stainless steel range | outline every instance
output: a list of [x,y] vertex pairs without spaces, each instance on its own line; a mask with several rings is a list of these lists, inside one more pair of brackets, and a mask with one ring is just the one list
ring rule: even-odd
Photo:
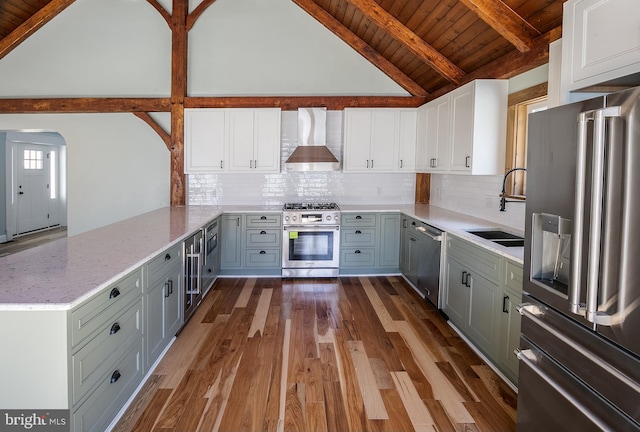
[[283,209],[283,240],[282,277],[288,278],[295,277],[337,277],[339,269],[340,221],[340,209],[336,203],[286,203]]

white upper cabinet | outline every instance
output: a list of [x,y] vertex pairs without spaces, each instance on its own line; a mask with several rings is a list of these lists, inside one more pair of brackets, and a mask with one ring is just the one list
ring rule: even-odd
[[226,156],[226,110],[216,109],[185,109],[185,173],[219,172],[225,170]]
[[185,109],[185,173],[238,172],[280,172],[280,144],[281,110],[277,108],[266,108],[264,109]]
[[399,135],[398,153],[397,168],[400,171],[415,172],[415,160],[417,129],[417,109],[402,109],[399,113]]
[[563,24],[562,71],[569,92],[608,82],[616,79],[640,72],[640,0],[569,0],[564,5]]
[[229,170],[236,172],[256,171],[265,172],[278,172],[280,167],[280,109],[229,109],[229,152],[230,158]]
[[375,108],[345,108],[344,113],[344,171],[356,172],[377,171],[391,172],[400,171],[413,171],[415,162],[416,113],[413,109]]
[[476,80],[422,106],[419,110],[417,161],[416,171],[421,172],[445,172],[455,174],[500,175],[504,173],[506,138],[506,122],[508,91],[508,80]]
[[449,150],[451,145],[450,123],[451,113],[449,96],[439,98],[424,105],[418,109],[417,144],[416,153],[416,171],[421,172],[436,172],[447,171],[449,168]]

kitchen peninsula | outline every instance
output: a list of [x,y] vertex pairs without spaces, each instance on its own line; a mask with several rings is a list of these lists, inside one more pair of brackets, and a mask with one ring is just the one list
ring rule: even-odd
[[[8,388],[21,389],[5,396],[0,403],[5,408],[21,408],[72,409],[73,430],[82,430],[85,422],[110,420],[119,410],[148,372],[149,365],[143,356],[146,335],[144,324],[148,311],[143,302],[148,276],[147,264],[154,259],[167,260],[165,255],[179,250],[184,239],[223,213],[281,212],[281,206],[190,206],[159,209],[136,217],[0,259],[0,323],[6,329],[0,341],[10,355],[4,355],[0,361],[2,381]],[[469,229],[495,228],[496,224],[458,213],[426,205],[341,205],[342,212],[397,212],[418,219],[477,244],[516,262],[522,263],[522,248],[505,248],[467,233]],[[88,334],[95,335],[98,325],[111,326],[111,334],[124,338],[111,351],[100,347],[104,343],[97,339],[90,355],[83,356],[83,349],[93,343]],[[89,376],[85,364],[98,366],[114,361],[113,357],[129,361],[132,379],[125,372],[124,367],[99,376]],[[110,298],[120,296],[119,316],[103,313],[106,308],[98,297],[104,295]],[[93,409],[86,401],[93,396],[106,398]],[[106,388],[118,381],[123,388],[112,394]],[[123,322],[131,323],[132,332],[120,331]],[[101,380],[106,381],[101,391],[96,391]]]

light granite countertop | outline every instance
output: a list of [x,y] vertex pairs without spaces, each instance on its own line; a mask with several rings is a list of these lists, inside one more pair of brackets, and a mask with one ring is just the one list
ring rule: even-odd
[[[166,249],[180,242],[205,224],[224,212],[244,213],[281,211],[282,206],[184,206],[163,208],[80,234],[48,243],[38,247],[0,258],[0,310],[68,310],[140,266]],[[518,262],[523,263],[523,248],[506,248],[467,233],[469,229],[499,228],[522,236],[520,231],[466,215],[427,205],[339,205],[343,212],[367,211],[372,212],[398,211],[423,221],[438,228],[471,241]]]

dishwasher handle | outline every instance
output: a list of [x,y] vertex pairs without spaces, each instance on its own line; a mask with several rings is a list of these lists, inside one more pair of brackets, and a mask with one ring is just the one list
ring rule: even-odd
[[416,226],[416,231],[429,237],[433,240],[436,241],[441,242],[442,240],[442,231],[439,230],[433,227],[426,225],[428,226]]

